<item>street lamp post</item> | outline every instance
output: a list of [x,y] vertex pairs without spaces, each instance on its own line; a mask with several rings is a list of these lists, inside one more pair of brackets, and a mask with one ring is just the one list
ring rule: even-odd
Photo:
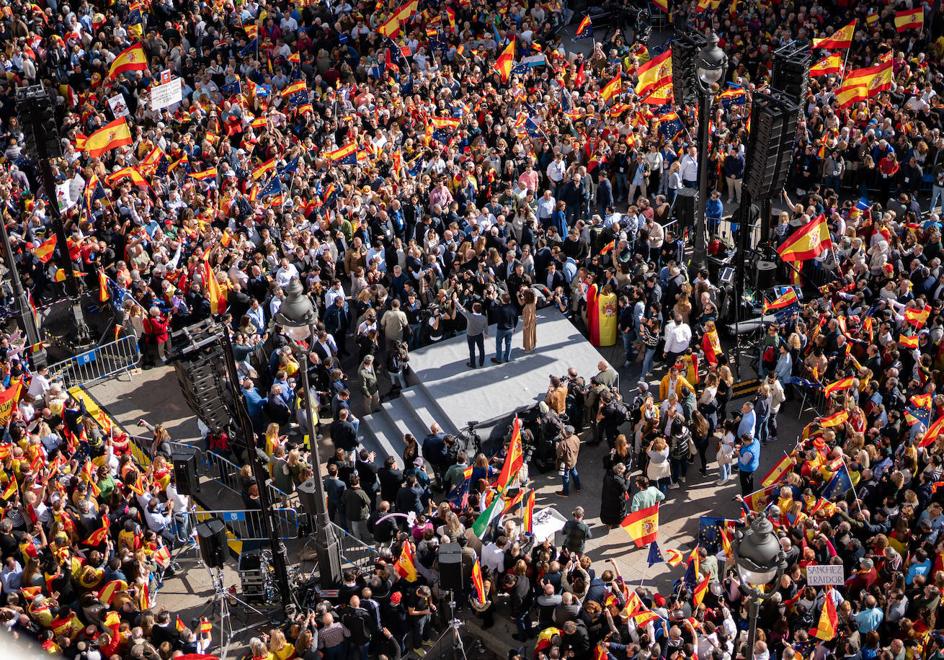
[[772,595],[773,591],[765,588],[777,583],[786,568],[785,557],[778,538],[774,532],[772,523],[764,515],[755,515],[750,521],[747,530],[738,530],[733,546],[734,560],[738,570],[742,589],[747,593],[749,600],[749,631],[746,657],[753,657],[753,648],[755,643],[757,622],[760,605]]
[[692,263],[700,268],[705,262],[707,250],[706,208],[708,180],[709,132],[709,118],[713,99],[717,86],[723,78],[727,67],[727,56],[718,45],[719,41],[718,36],[712,32],[708,37],[707,43],[699,52],[695,61],[697,83],[699,99],[698,164],[699,194],[696,216]]
[[[327,509],[321,472],[317,433],[312,408],[312,395],[309,376],[307,355],[301,355],[301,371],[304,391],[307,398],[305,404],[310,450],[310,455],[315,491],[315,546],[319,569],[319,574],[322,587],[341,583],[341,555],[339,541],[332,526]],[[283,327],[290,338],[297,341],[314,335],[314,327],[317,320],[317,313],[311,299],[304,294],[303,288],[298,278],[293,278],[286,289],[286,296],[274,318],[275,323]],[[293,344],[295,350],[299,350],[298,344]]]

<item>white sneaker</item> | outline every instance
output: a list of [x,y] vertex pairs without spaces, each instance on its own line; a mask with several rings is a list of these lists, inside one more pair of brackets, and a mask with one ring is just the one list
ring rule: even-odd
[[670,484],[669,489],[678,489],[680,488],[680,484],[676,483],[672,483],[674,484]]
[[720,480],[715,481],[715,485],[719,486],[724,485],[727,481],[726,479],[722,480],[723,479],[718,479]]

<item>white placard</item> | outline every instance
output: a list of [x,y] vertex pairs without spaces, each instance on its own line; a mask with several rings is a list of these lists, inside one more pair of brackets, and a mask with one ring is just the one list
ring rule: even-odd
[[130,115],[127,105],[121,93],[119,93],[108,99],[108,102],[115,119]]
[[810,565],[806,567],[807,571],[807,584],[811,586],[840,585],[844,584],[844,565]]
[[86,184],[85,180],[77,173],[70,182],[69,189],[69,197],[73,200],[78,201],[85,190]]
[[532,529],[536,543],[540,543],[549,538],[562,529],[567,521],[556,509],[552,508],[534,509],[532,523]]
[[56,183],[56,195],[60,212],[64,212],[76,204],[76,198],[71,198],[70,191],[71,181],[66,181],[61,183]]
[[165,84],[158,85],[151,88],[151,105],[153,112],[175,104],[182,102],[182,78],[176,78]]

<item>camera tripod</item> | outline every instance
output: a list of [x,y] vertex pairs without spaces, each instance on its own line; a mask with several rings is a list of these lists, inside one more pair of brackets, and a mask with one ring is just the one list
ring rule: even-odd
[[230,599],[255,614],[265,618],[265,614],[251,605],[226,590],[223,577],[223,568],[207,568],[213,582],[214,592],[211,600],[200,612],[200,619],[208,615],[209,621],[218,622],[220,637],[219,647],[221,660],[226,660],[228,649],[235,636],[261,625],[264,621],[237,629],[233,628],[230,609]]
[[463,622],[456,617],[455,609],[454,590],[447,590],[449,597],[448,603],[450,610],[450,618],[447,627],[437,640],[433,647],[435,647],[449,635],[452,634],[452,659],[456,660],[461,657],[464,660],[468,660],[464,644],[460,632]]

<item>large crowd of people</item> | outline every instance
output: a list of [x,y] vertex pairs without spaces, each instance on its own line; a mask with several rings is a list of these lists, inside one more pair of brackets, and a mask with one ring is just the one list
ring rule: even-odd
[[[697,30],[715,29],[730,61],[711,120],[711,152],[698,153],[693,108],[652,107],[632,91],[640,67],[665,47],[628,40],[631,30],[595,27],[592,42],[564,39],[568,7],[551,2],[296,3],[261,1],[64,3],[3,0],[0,93],[0,199],[18,270],[36,305],[55,300],[73,275],[116,305],[121,332],[139,337],[145,368],[164,362],[171,332],[213,316],[229,329],[249,416],[269,458],[273,485],[288,493],[312,475],[302,437],[306,405],[316,405],[334,453],[324,479],[333,521],[381,553],[370,574],[346,573],[335,607],[327,603],[249,643],[252,658],[423,655],[447,622],[451,597],[490,627],[497,614],[514,618],[521,653],[543,658],[944,658],[938,620],[944,576],[941,412],[944,171],[941,16],[939,5],[772,2],[668,4]],[[193,543],[188,498],[177,492],[162,427],[142,451],[29,361],[30,348],[15,334],[0,344],[2,441],[1,620],[9,633],[70,657],[165,657],[206,651],[217,634],[208,620],[181,621],[158,594],[175,550]],[[509,516],[480,524],[506,456],[473,454],[435,425],[420,439],[408,435],[402,456],[374,456],[359,445],[360,419],[405,385],[411,349],[466,333],[472,369],[541,348],[534,315],[537,305],[555,305],[600,346],[622,343],[623,377],[639,374],[636,394],[624,400],[607,363],[555,380],[525,435],[562,474],[561,499],[581,490],[580,448],[607,441],[600,511],[575,508],[560,540],[534,538],[512,501]],[[737,226],[725,221],[741,200],[751,94],[767,89],[775,47],[832,33],[856,19],[852,46],[840,52],[847,70],[893,61],[893,88],[842,108],[835,98],[843,73],[811,78],[800,121],[794,166],[771,227],[775,245],[822,213],[828,222],[833,246],[783,274],[808,295],[777,314],[757,353],[758,393],[736,407],[731,362],[718,337],[719,300],[708,270],[685,263],[690,227],[674,220],[679,190],[698,187],[698,159],[709,158],[708,226],[713,236],[729,243]],[[787,568],[760,610],[756,646],[744,649],[749,603],[728,548],[687,547],[676,588],[666,593],[629,586],[615,566],[596,564],[586,552],[592,517],[616,528],[627,514],[662,502],[667,517],[692,468],[723,483],[738,476],[745,516],[764,512],[776,526]],[[57,183],[71,183],[62,210],[71,274],[50,253],[58,215],[45,195],[14,104],[16,87],[42,83],[55,92],[63,155],[53,163]],[[319,321],[301,359],[274,320],[285,296],[299,286],[316,303]],[[461,545],[465,589],[449,595],[438,586],[437,547],[450,541]],[[778,412],[800,398],[815,400],[819,415],[797,439],[778,432]],[[206,449],[243,464],[248,457],[230,429],[208,429]],[[847,580],[829,588],[808,585],[806,567],[842,563]],[[152,90],[180,78],[182,99],[155,110]],[[896,10],[922,9],[923,28],[896,31]],[[259,508],[259,486],[247,467],[242,483],[245,508]],[[770,445],[786,458],[769,474],[755,476]],[[613,76],[622,77],[622,93],[605,100]],[[308,370],[314,392],[303,393],[299,370]],[[514,328],[524,327],[524,346],[510,346]],[[514,67],[497,66],[511,49]]]

